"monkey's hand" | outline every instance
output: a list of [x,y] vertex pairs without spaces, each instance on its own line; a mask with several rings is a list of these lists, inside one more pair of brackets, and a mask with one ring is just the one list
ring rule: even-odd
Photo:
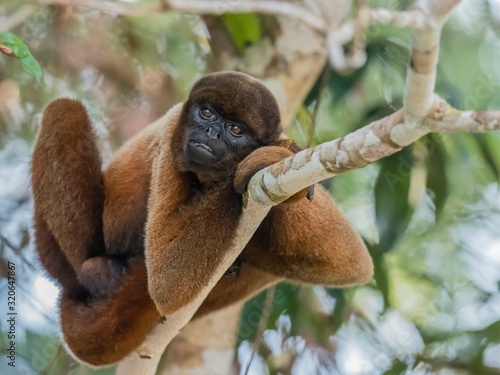
[[[253,175],[262,169],[278,162],[290,156],[294,155],[294,152],[289,148],[277,146],[265,146],[254,151],[249,155],[238,165],[234,181],[234,187],[237,193],[242,194],[247,190],[248,184]],[[294,203],[306,197],[310,200],[313,200],[314,191],[314,185],[313,185],[300,191],[282,203]]]

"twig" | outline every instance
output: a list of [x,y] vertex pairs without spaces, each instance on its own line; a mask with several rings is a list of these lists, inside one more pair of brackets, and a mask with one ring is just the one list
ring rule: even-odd
[[0,33],[12,29],[23,21],[32,14],[34,13],[37,7],[33,5],[26,5],[11,15],[5,20],[0,24]]
[[434,102],[429,115],[423,120],[423,126],[431,131],[436,132],[441,131],[451,133],[459,132],[482,133],[500,130],[500,111],[485,111],[481,112],[471,111],[464,111],[458,110],[449,105],[445,100],[435,95]]
[[[30,0],[40,4],[53,4],[75,6],[98,10],[125,16],[146,16],[170,11],[174,11],[198,14],[211,14],[244,13],[252,12],[264,14],[293,16],[317,32],[326,33],[331,29],[330,20],[326,20],[303,7],[285,1],[265,0],[220,0],[216,1],[196,0],[161,0],[161,5],[143,5],[95,0]],[[401,27],[421,28],[428,22],[420,10],[404,11],[395,11],[384,9],[371,9],[362,7],[363,15],[368,14],[364,27],[365,28],[374,23],[389,24]],[[345,23],[345,24],[336,31],[338,43],[345,44],[352,40],[355,32],[355,20]]]
[[356,1],[359,8],[357,15],[354,21],[354,33],[351,46],[347,60],[349,67],[353,69],[357,69],[365,64],[367,59],[366,48],[366,39],[367,41],[366,29],[370,22],[370,9],[364,6],[360,6],[360,1]]
[[0,43],[0,52],[6,55],[11,57],[15,57],[15,55],[13,51],[8,47]]
[[[337,30],[330,30],[327,35],[327,42],[329,53],[330,62],[333,68],[337,71],[346,74],[364,65],[366,61],[366,53],[365,49],[366,39],[366,31],[369,26],[373,24],[389,24],[400,27],[410,27],[414,29],[421,29],[425,28],[429,25],[429,21],[425,14],[420,10],[416,9],[409,11],[396,11],[384,9],[373,9],[363,6],[359,10],[355,18],[344,24]],[[352,41],[353,42],[349,56],[345,56],[342,45]]]
[[0,235],[0,243],[1,243],[5,246],[11,249],[30,269],[35,270],[35,266],[29,261],[27,260],[22,251],[22,248],[18,246],[13,245],[7,238],[2,235]]
[[49,364],[42,373],[41,375],[47,375],[51,373],[58,359],[61,356],[63,348],[63,345],[59,344],[58,347],[58,349],[55,356],[52,359]]
[[194,0],[168,0],[167,2],[172,10],[176,10],[191,13],[243,13],[252,12],[265,14],[293,16],[306,24],[312,29],[319,32],[325,31],[327,27],[325,20],[312,13],[305,8],[289,2],[268,0],[267,1],[251,0],[242,1],[240,0],[224,0],[216,1]]
[[[291,16],[301,21],[315,31],[327,36],[326,42],[329,53],[330,63],[335,70],[346,73],[363,65],[366,61],[365,43],[366,37],[366,28],[371,24],[377,23],[384,24],[391,24],[401,27],[410,27],[423,30],[429,23],[424,7],[410,11],[395,11],[384,9],[372,9],[365,7],[361,7],[356,18],[340,27],[330,19],[318,16],[302,6],[284,1],[266,0],[219,0],[215,1],[199,0],[160,0],[160,5],[142,5],[94,0],[31,0],[43,4],[54,4],[83,7],[126,16],[145,16],[172,11],[196,14],[214,14],[247,13],[252,12],[265,14]],[[351,54],[346,58],[342,45],[354,40]],[[438,15],[444,12],[449,8],[449,4],[439,6]],[[459,0],[447,0],[455,3]]]
[[139,17],[143,16],[147,16],[163,12],[163,7],[160,5],[139,5],[105,1],[95,0],[32,0],[32,2],[43,4],[51,4],[67,6],[74,6],[97,10],[124,16],[135,16]]
[[311,123],[309,128],[308,137],[308,146],[311,147],[312,143],[313,137],[315,137],[315,133],[317,121],[317,117],[319,112],[319,109],[323,95],[325,89],[330,77],[330,67],[327,63],[324,68],[322,73],[320,85],[317,98],[315,104],[311,118]]
[[358,16],[362,18],[362,20],[355,19],[345,23],[338,31],[337,35],[337,39],[341,44],[345,44],[353,40],[357,22],[364,29],[373,24],[390,24],[398,27],[418,29],[425,27],[428,21],[425,16],[421,11],[416,9],[409,11],[397,11],[380,8],[373,8],[361,7]]
[[252,0],[241,1],[239,0],[222,0],[216,1],[194,0],[162,0],[160,5],[150,6],[120,3],[113,3],[105,1],[95,0],[32,0],[39,3],[46,4],[53,4],[77,6],[99,10],[120,15],[133,16],[143,16],[170,11],[176,11],[197,14],[213,14],[244,13],[253,12],[267,14],[293,16],[306,24],[312,29],[319,32],[325,31],[327,27],[324,19],[317,16],[305,8],[291,3],[271,0],[266,1]]
[[248,375],[249,370],[255,355],[259,352],[262,343],[263,335],[270,313],[275,292],[275,284],[271,287],[267,289],[265,303],[262,310],[262,314],[259,323],[258,329],[256,333],[255,341],[253,347],[252,353],[245,370],[244,375]]

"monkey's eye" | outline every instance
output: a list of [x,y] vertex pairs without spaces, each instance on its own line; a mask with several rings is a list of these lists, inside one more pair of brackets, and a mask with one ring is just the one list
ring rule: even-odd
[[242,129],[237,125],[232,124],[228,126],[229,131],[235,136],[241,136],[243,133]]
[[206,108],[204,108],[200,110],[200,113],[201,117],[207,120],[210,120],[214,118],[215,117],[214,113],[210,110]]

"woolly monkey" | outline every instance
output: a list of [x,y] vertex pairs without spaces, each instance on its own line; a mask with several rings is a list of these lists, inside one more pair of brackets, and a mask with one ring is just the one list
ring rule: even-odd
[[[137,347],[164,315],[173,313],[194,299],[213,274],[230,244],[242,210],[242,195],[250,178],[259,170],[283,159],[300,150],[293,142],[279,140],[282,129],[278,105],[269,90],[257,80],[245,74],[233,72],[223,72],[205,76],[194,85],[187,101],[174,107],[163,117],[145,129],[120,149],[107,169],[102,173],[100,156],[87,112],[77,100],[59,99],[50,104],[45,111],[32,159],[32,182],[35,210],[34,214],[35,244],[42,265],[62,286],[60,308],[62,332],[67,346],[77,358],[93,365],[104,365],[119,361]],[[372,278],[373,266],[364,244],[339,211],[327,192],[317,185],[314,199],[309,201],[311,189],[301,191],[284,203],[273,207],[235,263],[209,294],[197,312],[198,317],[252,296],[264,288],[285,278],[303,282],[340,287],[368,282]]]

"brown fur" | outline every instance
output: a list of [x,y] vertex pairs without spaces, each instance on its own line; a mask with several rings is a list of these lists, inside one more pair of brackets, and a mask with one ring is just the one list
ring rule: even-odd
[[[241,197],[233,190],[231,174],[221,181],[205,184],[191,173],[182,171],[174,150],[181,146],[184,138],[176,133],[181,127],[186,106],[176,106],[123,147],[103,175],[104,187],[100,186],[101,172],[96,167],[99,156],[85,109],[77,102],[63,98],[51,104],[46,110],[33,156],[32,180],[35,203],[35,223],[36,245],[43,267],[64,286],[60,304],[62,330],[66,344],[79,359],[94,365],[104,365],[118,361],[139,346],[160,317],[157,306],[164,315],[175,311],[193,299],[217,266],[234,232],[241,209]],[[243,263],[238,276],[221,279],[196,313],[198,317],[250,297],[267,286],[285,277],[300,281],[341,286],[366,282],[372,277],[372,264],[364,245],[323,189],[316,188],[319,192],[311,203],[305,199],[306,189],[293,198],[299,202],[273,208],[241,255]],[[292,142],[276,140],[280,127],[275,117],[276,104],[263,93],[260,104],[253,107],[258,98],[237,97],[235,101],[240,107],[233,109],[235,116],[242,116],[266,144],[279,144],[282,148],[274,146],[259,149],[247,158],[236,175],[237,189],[242,192],[254,172],[299,150]],[[82,298],[76,275],[83,269],[85,274],[99,272],[105,262],[95,256],[118,256],[128,262],[125,277],[101,299]],[[256,87],[258,81],[231,72],[227,79],[237,91]],[[224,111],[231,111],[231,96],[224,96],[225,90],[200,90],[215,102],[220,97]],[[78,151],[79,139],[91,146],[83,156]],[[208,79],[216,87],[225,77],[219,74]],[[142,256],[145,232],[147,276]],[[267,113],[271,114],[269,123],[261,121]]]
[[32,187],[35,205],[35,209],[40,215],[48,229],[64,252],[66,259],[78,275],[83,262],[90,257],[102,254],[104,247],[102,224],[102,213],[104,198],[101,176],[101,162],[91,124],[84,106],[77,101],[61,99],[53,102],[45,113],[32,158]]
[[125,278],[112,296],[106,299],[93,301],[87,304],[75,299],[64,289],[60,301],[60,318],[63,336],[66,345],[77,358],[92,365],[98,366],[113,363],[119,361],[140,345],[146,336],[160,320],[161,316],[158,312],[153,301],[147,295],[147,275],[144,262],[140,261],[130,267]]
[[241,255],[243,262],[247,262],[259,269],[292,280],[315,284],[321,284],[337,287],[368,283],[373,278],[373,265],[370,257],[361,239],[354,230],[336,206],[330,195],[321,186],[316,185],[314,199],[310,202],[304,199],[292,205],[280,205],[273,207]]

